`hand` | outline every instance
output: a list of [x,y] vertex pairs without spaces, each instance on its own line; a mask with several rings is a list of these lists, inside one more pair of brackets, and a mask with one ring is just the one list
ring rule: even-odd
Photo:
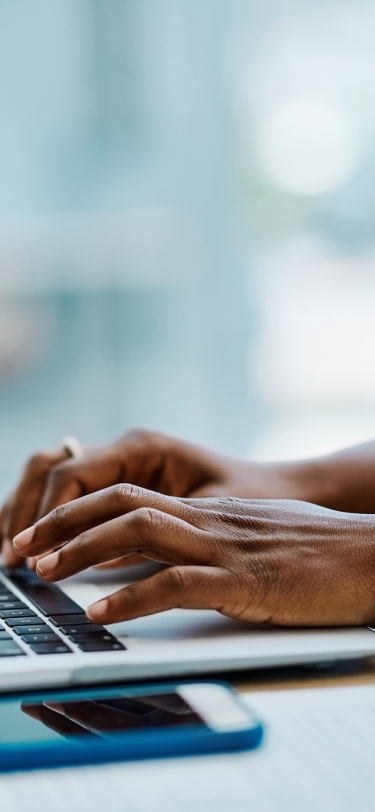
[[56,581],[104,561],[136,553],[171,566],[152,577],[126,587],[90,607],[87,614],[95,622],[109,624],[177,607],[195,609],[215,609],[228,617],[255,622],[269,622],[285,625],[364,625],[373,623],[375,615],[375,522],[372,516],[336,512],[306,503],[286,500],[252,501],[233,498],[190,499],[172,498],[129,485],[120,485],[80,499],[56,509],[13,540],[18,555],[27,556],[45,554],[52,546],[61,548],[38,562],[37,573],[47,581]]
[[[85,448],[83,457],[77,459],[67,458],[66,452],[61,449],[36,454],[27,464],[17,488],[0,513],[0,543],[6,566],[18,566],[22,561],[14,551],[11,541],[13,537],[58,506],[75,499],[119,483],[127,482],[172,496],[187,497],[230,495],[259,498],[265,496],[299,496],[298,490],[288,483],[287,477],[281,477],[278,466],[248,463],[225,457],[158,433],[145,431],[132,431],[111,444]],[[127,562],[132,564],[139,558],[135,557]]]
[[18,566],[23,563],[22,559],[15,553],[12,542],[13,537],[28,525],[33,523],[39,512],[40,496],[48,479],[49,474],[52,469],[67,460],[67,452],[61,448],[59,449],[47,450],[41,454],[37,454],[30,459],[25,468],[19,484],[14,492],[10,496],[2,507],[0,513],[0,552],[2,552],[4,564],[10,567]]
[[[224,457],[158,433],[146,431],[134,431],[108,445],[86,448],[81,459],[67,458],[66,452],[61,449],[43,452],[34,456],[27,465],[17,488],[0,512],[0,545],[6,566],[17,566],[22,560],[14,552],[11,541],[14,536],[59,505],[118,483],[127,482],[172,496],[184,497],[232,496],[255,499],[291,499],[314,503],[339,511],[374,514],[375,470],[375,443],[371,442],[321,459],[284,463],[251,463]],[[136,557],[126,559],[130,564],[140,559]]]

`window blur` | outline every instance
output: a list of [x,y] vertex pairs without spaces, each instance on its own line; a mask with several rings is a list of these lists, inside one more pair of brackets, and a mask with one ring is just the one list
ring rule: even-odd
[[36,448],[57,444],[65,433],[74,434],[85,442],[106,440],[133,426],[152,426],[233,453],[265,459],[303,456],[322,452],[375,435],[375,376],[371,367],[375,340],[375,8],[372,0],[75,0],[1,0],[0,17],[0,491],[5,493],[25,456]]

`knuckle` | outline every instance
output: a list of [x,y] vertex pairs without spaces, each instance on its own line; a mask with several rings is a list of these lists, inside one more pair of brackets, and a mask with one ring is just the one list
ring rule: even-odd
[[141,446],[145,446],[147,449],[151,446],[159,446],[166,442],[167,438],[163,433],[154,431],[149,429],[139,428],[135,428],[125,434],[123,440],[127,442],[131,442]]
[[123,508],[125,504],[132,500],[139,499],[142,493],[143,493],[143,489],[133,484],[129,483],[118,483],[109,489],[111,495],[115,502],[118,507]]
[[50,462],[47,454],[43,452],[37,452],[30,457],[26,464],[26,469],[28,472],[38,474],[48,470],[50,466]]
[[70,472],[69,468],[65,462],[62,463],[58,464],[53,467],[49,469],[48,476],[48,484],[52,486],[59,485],[70,476]]
[[149,527],[156,529],[163,528],[168,524],[168,516],[162,512],[156,509],[152,508],[143,508],[144,513],[145,517],[145,521]]
[[154,511],[149,508],[142,507],[134,511],[131,517],[131,521],[133,525],[136,529],[143,529],[150,526],[153,521],[152,515]]
[[191,574],[188,569],[179,566],[175,566],[166,571],[165,577],[168,586],[173,592],[184,593],[188,590],[191,585],[192,581]]
[[129,440],[139,443],[144,444],[142,443],[147,443],[153,438],[154,434],[152,431],[146,429],[140,428],[136,428],[131,430],[125,434],[123,439],[128,441]]
[[[70,545],[69,550],[69,557],[74,549],[74,555],[82,562],[85,558],[86,553],[88,552],[89,546],[91,540],[91,536],[90,531],[84,531],[74,539],[74,546]],[[62,548],[62,552],[64,552],[64,548]]]
[[150,531],[162,529],[165,529],[169,523],[170,517],[157,509],[149,507],[142,507],[135,511],[133,515],[133,521],[137,527]]
[[56,508],[51,512],[49,520],[54,530],[58,531],[63,528],[66,524],[67,515],[68,511],[65,505],[61,505]]

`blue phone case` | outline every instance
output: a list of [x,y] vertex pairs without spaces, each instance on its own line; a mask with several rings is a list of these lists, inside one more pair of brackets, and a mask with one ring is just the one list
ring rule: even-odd
[[[59,741],[0,745],[0,772],[97,763],[188,755],[209,754],[250,749],[258,746],[262,742],[263,728],[260,722],[256,720],[248,729],[227,733],[220,733],[203,726],[195,727],[169,728],[165,727],[136,730],[114,735],[112,739],[102,739],[94,740],[82,737],[76,747],[63,738]],[[52,691],[4,696],[0,698],[0,703],[9,702],[42,702],[48,700],[56,702],[92,699],[118,697],[120,691],[126,692],[126,696],[133,697],[162,692],[173,692],[179,685],[188,683],[179,682],[139,686],[120,685],[107,689],[83,689],[58,692]],[[232,687],[223,682],[213,684],[220,684],[233,693]]]

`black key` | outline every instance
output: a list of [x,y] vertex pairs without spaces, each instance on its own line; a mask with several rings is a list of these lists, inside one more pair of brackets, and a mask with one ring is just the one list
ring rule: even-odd
[[12,609],[0,610],[0,618],[5,619],[19,617],[28,617],[33,618],[38,617],[35,612],[33,612],[30,608],[26,607],[27,608]]
[[50,619],[55,626],[68,625],[72,624],[79,625],[88,625],[92,623],[87,617],[85,613],[81,610],[81,614],[71,615],[51,615],[49,619]]
[[42,620],[36,615],[31,615],[26,617],[20,616],[22,617],[10,618],[4,618],[4,622],[11,627],[25,625],[30,625],[36,623],[39,625],[48,625]]
[[58,643],[36,643],[31,645],[31,649],[36,653],[41,655],[44,654],[53,654],[72,653],[72,650],[66,645],[62,642]]
[[40,610],[45,616],[52,617],[55,615],[80,615],[84,609],[79,606],[74,604],[70,606],[65,605],[64,602],[57,602],[48,604],[44,607],[38,606]]
[[15,599],[15,600],[0,601],[0,611],[6,610],[9,609],[13,609],[28,608],[25,606],[27,605],[22,602]]
[[69,639],[76,643],[85,642],[93,642],[103,640],[111,642],[117,642],[117,639],[112,635],[104,631],[99,632],[81,633],[73,633],[69,635]]
[[74,626],[76,625],[61,626],[59,627],[62,632],[67,635],[83,633],[87,633],[104,632],[106,631],[104,627],[92,624],[91,626]]
[[24,642],[31,644],[32,643],[46,643],[53,642],[58,643],[63,642],[59,636],[55,634],[51,631],[51,633],[30,634],[22,635],[21,638]]
[[18,599],[14,594],[9,591],[10,592],[5,592],[1,591],[0,594],[0,601],[13,600],[18,600]]
[[7,640],[12,639],[10,635],[6,630],[0,629],[0,640]]
[[109,642],[96,640],[98,641],[92,642],[86,642],[78,643],[80,649],[85,652],[113,651],[118,650],[125,650],[125,648],[122,644],[117,641],[115,642]]
[[64,605],[64,602],[59,602],[55,601],[57,602],[47,604],[45,607],[38,606],[41,612],[46,616],[51,617],[55,615],[75,615],[80,614],[84,611],[83,608],[77,605],[69,606]]
[[46,630],[50,628],[42,621],[41,624],[38,624],[26,626],[27,625],[12,626],[13,630],[17,635],[46,633]]
[[82,608],[62,592],[57,586],[43,582],[35,573],[22,570],[9,572],[9,578],[36,606],[44,615],[73,614],[82,614]]
[[8,641],[6,640],[0,640],[0,657],[15,656],[24,654],[23,650],[18,646],[17,642],[12,639]]

